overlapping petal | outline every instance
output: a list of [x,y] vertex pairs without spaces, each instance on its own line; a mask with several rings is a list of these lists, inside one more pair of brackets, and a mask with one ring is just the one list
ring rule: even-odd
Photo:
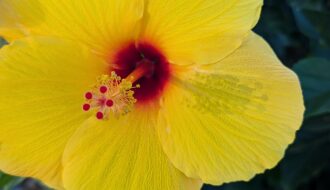
[[214,65],[190,68],[179,72],[173,77],[171,84],[165,92],[162,109],[157,128],[164,150],[174,165],[189,177],[200,178],[206,183],[217,184],[239,180],[247,180],[266,169],[274,167],[283,156],[285,149],[294,139],[296,130],[300,127],[302,121],[304,108],[301,90],[298,79],[295,74],[280,63],[266,42],[255,34],[251,34],[249,40],[244,43],[242,47],[220,62]]
[[0,168],[6,172],[14,175],[35,177],[42,180],[52,187],[61,188],[62,184],[61,179],[62,167],[61,162],[63,151],[68,140],[78,127],[83,123],[86,118],[81,107],[84,91],[95,82],[97,76],[105,72],[106,66],[104,62],[84,48],[72,42],[50,38],[42,37],[40,38],[30,38],[16,41],[10,45],[5,47],[0,50],[0,133]]
[[0,20],[0,36],[5,37],[9,41],[16,39],[21,38],[30,34],[29,26],[31,26],[39,24],[43,17],[43,11],[39,5],[38,1],[22,0],[6,0],[4,1],[0,1],[0,13],[1,11]]
[[143,16],[144,5],[143,0],[101,0],[94,2],[87,0],[0,0],[0,34],[10,39],[14,39],[18,37],[29,35],[53,35],[72,39],[78,42],[85,43],[99,53],[109,55],[123,43],[134,40],[139,31],[138,22]]
[[155,111],[145,110],[141,110],[135,111],[128,115],[118,118],[111,118],[106,121],[100,121],[94,118],[87,121],[83,126],[71,139],[66,149],[64,160],[64,186],[68,189],[76,189],[83,190],[98,189],[102,190],[115,189],[122,189],[133,190],[137,189],[146,190],[189,190],[196,190],[201,188],[201,181],[189,179],[186,177],[170,163],[163,151],[154,128],[156,118]]
[[73,39],[89,45],[98,52],[111,57],[112,53],[126,42],[136,39],[140,36],[141,40],[153,41],[164,50],[171,62],[178,64],[189,64],[193,63],[206,64],[215,62],[226,56],[240,46],[249,30],[253,28],[259,17],[262,0],[248,0],[244,1],[232,0],[184,0],[179,2],[174,0],[112,0],[102,0],[95,3],[85,0],[2,0],[0,4],[0,34],[4,35],[9,39],[14,39],[21,36],[33,34],[46,35],[54,35]]
[[216,62],[226,56],[240,46],[248,33],[254,26],[259,18],[261,8],[263,0],[179,0],[150,0],[146,2],[144,20],[144,29],[142,33],[142,38],[158,44],[165,52],[170,61],[180,65],[196,63],[197,64],[207,64]]

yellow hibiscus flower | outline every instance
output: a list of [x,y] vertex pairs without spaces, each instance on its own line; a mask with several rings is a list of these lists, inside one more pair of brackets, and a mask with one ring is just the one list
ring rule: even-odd
[[256,174],[275,166],[282,157],[288,145],[293,141],[302,121],[304,109],[300,84],[295,74],[282,65],[266,42],[251,31],[259,17],[263,0],[99,0],[0,0],[0,34],[12,43],[0,50],[0,169],[14,175],[34,177],[57,189],[79,190],[104,189],[148,189],[152,190],[201,189],[202,182],[217,185],[227,182],[250,179]]

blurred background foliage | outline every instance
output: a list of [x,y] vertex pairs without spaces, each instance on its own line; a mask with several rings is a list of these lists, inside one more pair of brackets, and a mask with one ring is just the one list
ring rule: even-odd
[[[226,184],[220,187],[208,186],[204,186],[203,190],[330,190],[330,0],[265,0],[265,4],[260,22],[254,30],[267,40],[283,63],[294,70],[298,75],[301,81],[305,100],[306,107],[305,120],[303,124],[302,129],[298,132],[296,141],[289,147],[284,158],[277,167],[267,171],[263,174],[258,175],[249,182],[237,182]],[[15,177],[0,173],[0,190],[46,190],[47,188],[34,180]],[[0,45],[6,42],[0,39]]]

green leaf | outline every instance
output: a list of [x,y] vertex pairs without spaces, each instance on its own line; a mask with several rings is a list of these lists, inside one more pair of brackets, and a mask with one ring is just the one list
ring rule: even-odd
[[298,132],[297,138],[294,144],[290,146],[284,159],[281,163],[281,185],[284,190],[295,190],[305,183],[321,173],[325,169],[330,167],[330,153],[329,149],[330,145],[330,113],[325,115],[311,118],[304,122],[302,129]]
[[18,177],[8,175],[0,172],[0,189],[3,190],[11,190],[22,181],[22,179]]
[[300,8],[316,10],[323,11],[321,10],[326,10],[326,8],[325,1],[319,0],[287,0],[288,3],[294,8]]
[[0,37],[0,48],[7,43],[4,39]]
[[330,113],[330,76],[329,71],[330,73],[330,61],[320,58],[308,58],[301,61],[295,65],[293,69],[298,75],[300,79],[303,90],[305,100],[306,110],[305,117],[307,118],[323,114]]
[[299,8],[294,8],[293,11],[296,21],[298,27],[301,33],[302,33],[306,36],[312,39],[316,40],[320,40],[320,34],[319,32],[314,25],[316,23],[312,23],[309,19],[305,14],[307,10],[297,9]]
[[298,27],[303,34],[312,39],[317,41],[321,45],[326,46],[330,46],[330,34],[329,36],[330,28],[330,21],[329,23],[330,13],[326,8],[325,3],[321,1],[309,0],[291,0],[290,2]]

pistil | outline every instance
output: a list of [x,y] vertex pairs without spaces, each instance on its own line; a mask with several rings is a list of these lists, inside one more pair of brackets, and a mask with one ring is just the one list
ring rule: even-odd
[[136,67],[126,78],[126,80],[131,81],[129,82],[134,83],[138,80],[143,77],[151,77],[153,73],[154,67],[154,66],[153,62],[147,59],[143,59],[139,62],[138,62]]
[[95,115],[97,119],[101,120],[108,119],[112,113],[113,117],[118,117],[121,115],[125,115],[133,109],[133,105],[135,104],[136,100],[133,95],[134,91],[131,89],[138,88],[139,85],[133,86],[131,82],[125,79],[123,79],[114,72],[112,72],[111,75],[103,75],[97,80],[97,84],[93,87],[91,91],[85,93],[85,98],[86,102],[82,106],[83,110],[87,112],[88,111],[95,110]]
[[96,110],[96,118],[100,120],[107,119],[112,114],[116,117],[127,114],[129,112],[133,109],[133,105],[138,101],[134,98],[134,88],[140,88],[139,84],[133,86],[133,83],[137,82],[140,78],[144,77],[148,77],[152,76],[153,72],[153,63],[146,59],[144,59],[137,63],[136,67],[124,80],[113,71],[110,76],[108,75],[104,75],[99,78],[97,83],[91,91],[85,93],[85,97],[86,101],[83,105],[83,110],[85,111]]

